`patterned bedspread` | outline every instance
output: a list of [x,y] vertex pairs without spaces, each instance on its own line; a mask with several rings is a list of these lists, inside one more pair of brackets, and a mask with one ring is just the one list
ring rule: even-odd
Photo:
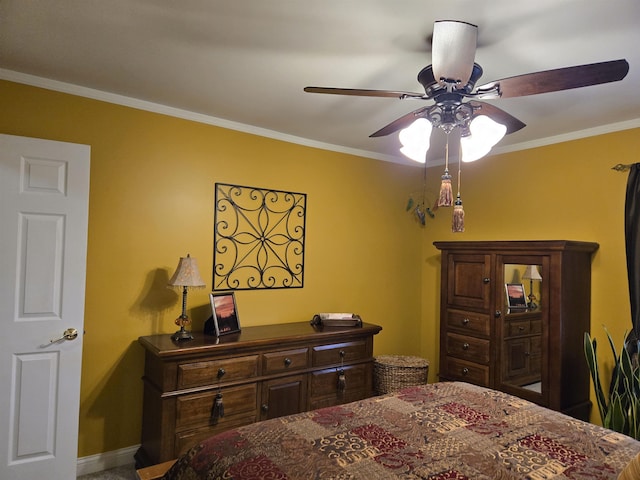
[[163,478],[167,480],[230,479],[240,480],[257,479],[430,479],[434,480],[531,479],[616,479],[621,470],[640,452],[640,443],[628,437],[538,406],[507,394],[463,383],[436,383],[418,387],[411,387],[396,393],[253,424],[219,434],[194,447],[175,463]]

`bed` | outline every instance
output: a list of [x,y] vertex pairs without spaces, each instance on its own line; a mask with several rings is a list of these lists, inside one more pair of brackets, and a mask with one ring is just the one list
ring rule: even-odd
[[640,442],[598,426],[575,419],[504,393],[460,382],[442,382],[408,388],[386,395],[248,425],[216,435],[191,448],[163,476],[164,480],[230,479],[238,480],[259,479],[367,479],[493,480],[520,479],[617,479],[623,470],[638,467]]

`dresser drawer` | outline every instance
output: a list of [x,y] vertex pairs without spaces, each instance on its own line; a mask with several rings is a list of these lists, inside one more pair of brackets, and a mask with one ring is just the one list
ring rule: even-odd
[[263,373],[265,375],[305,368],[308,366],[308,348],[301,348],[292,350],[264,353],[263,356]]
[[314,410],[327,407],[330,407],[347,403],[353,402],[367,398],[371,396],[371,392],[363,390],[351,390],[346,392],[343,394],[311,398],[309,402],[309,410]]
[[461,335],[453,333],[447,333],[446,344],[446,354],[473,362],[485,364],[488,364],[490,359],[489,350],[489,340],[481,339],[473,337]]
[[489,386],[489,366],[485,365],[481,365],[450,357],[446,358],[447,378],[454,380],[459,380],[468,382],[483,386]]
[[333,368],[312,372],[311,379],[311,396],[314,397],[329,395],[333,396],[351,391],[364,389],[367,384],[367,380],[371,375],[372,369],[370,364],[360,364],[362,365],[344,367],[343,371],[345,376],[344,391],[339,388],[339,374],[340,368]]
[[211,415],[218,389],[196,394],[185,395],[178,397],[176,405],[176,428],[205,426],[211,424],[224,424],[238,416],[256,414],[257,410],[256,398],[257,392],[256,382],[241,386],[221,389],[222,398],[224,407],[224,417],[213,420]]
[[367,341],[358,341],[336,344],[314,346],[312,352],[312,362],[313,366],[318,366],[338,364],[369,358],[371,355],[367,347]]
[[214,385],[220,382],[248,379],[256,377],[258,373],[258,357],[257,355],[234,358],[179,364],[177,370],[178,381],[177,384],[178,389],[200,386]]
[[475,312],[471,312],[449,309],[446,317],[447,327],[461,333],[465,333],[483,336],[489,336],[490,330],[490,320],[489,315]]
[[200,442],[211,436],[222,432],[228,430],[257,422],[255,412],[253,416],[235,417],[221,424],[192,429],[176,433],[174,437],[175,438],[172,458],[177,458],[182,455],[190,448]]

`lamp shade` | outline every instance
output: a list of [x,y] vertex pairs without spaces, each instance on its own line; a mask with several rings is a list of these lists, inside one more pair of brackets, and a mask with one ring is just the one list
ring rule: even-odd
[[169,281],[167,286],[176,287],[183,287],[202,288],[206,286],[205,282],[201,278],[195,258],[191,258],[189,254],[185,257],[181,257],[175,272]]
[[542,280],[542,278],[538,270],[536,265],[528,265],[526,268],[522,278],[528,280]]

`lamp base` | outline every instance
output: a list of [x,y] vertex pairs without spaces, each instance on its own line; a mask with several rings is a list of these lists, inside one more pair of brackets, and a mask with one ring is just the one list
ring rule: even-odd
[[529,301],[527,307],[528,309],[533,310],[537,309],[538,307],[539,306],[535,303],[536,297],[532,292],[528,297]]
[[181,329],[176,332],[172,335],[172,340],[177,341],[182,341],[191,340],[194,338],[192,334],[183,327],[181,327]]

